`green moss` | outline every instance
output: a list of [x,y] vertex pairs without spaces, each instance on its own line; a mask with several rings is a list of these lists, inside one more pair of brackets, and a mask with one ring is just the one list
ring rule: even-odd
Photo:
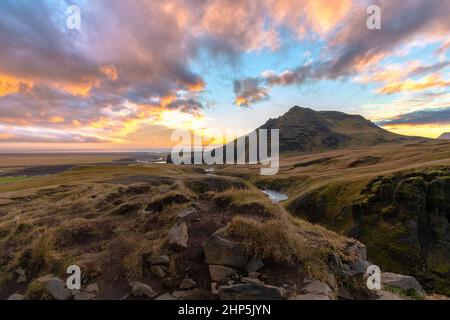
[[403,297],[415,300],[424,300],[424,297],[420,295],[413,289],[404,290],[396,287],[387,286],[386,289],[391,292]]

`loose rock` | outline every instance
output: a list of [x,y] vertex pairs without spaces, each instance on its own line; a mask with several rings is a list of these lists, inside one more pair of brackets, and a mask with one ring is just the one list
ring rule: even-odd
[[65,286],[65,282],[62,280],[52,275],[46,275],[35,280],[39,283],[42,284],[44,288],[51,297],[56,300],[66,300],[70,298],[71,296],[71,292]]
[[302,287],[302,292],[306,294],[321,295],[332,297],[333,293],[330,287],[326,284],[320,281],[316,280],[308,284],[303,288]]
[[190,289],[195,287],[196,286],[196,282],[194,280],[190,279],[184,279],[181,283],[180,285],[180,289]]
[[138,297],[142,297],[153,298],[158,295],[157,294],[150,286],[136,281],[130,282],[130,284],[132,288],[132,295]]
[[174,246],[172,247],[180,248],[184,249],[188,247],[188,230],[186,222],[180,222],[182,223],[178,223],[173,227],[171,228],[168,234],[169,245]]
[[218,231],[211,236],[210,236],[204,244],[205,261],[207,264],[222,265],[234,268],[242,268],[246,266],[247,262],[247,257],[244,252],[243,248],[237,243],[226,239],[221,236],[222,229]]
[[209,265],[209,269],[211,280],[215,282],[220,282],[218,283],[224,282],[233,277],[237,275],[237,271],[231,268],[223,266],[215,265]]

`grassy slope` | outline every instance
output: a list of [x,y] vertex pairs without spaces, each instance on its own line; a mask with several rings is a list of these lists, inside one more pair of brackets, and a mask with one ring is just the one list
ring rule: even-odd
[[[405,229],[408,219],[415,219],[414,214],[394,221],[385,221],[374,214],[366,216],[363,225],[371,225],[376,227],[359,230],[359,236],[353,232],[361,223],[354,220],[350,209],[355,202],[363,202],[368,199],[361,192],[371,180],[379,176],[390,176],[398,173],[417,172],[432,173],[442,167],[450,167],[450,141],[430,141],[432,142],[398,145],[385,145],[377,147],[334,151],[312,154],[289,154],[284,156],[279,174],[272,177],[260,177],[256,168],[229,167],[222,169],[225,173],[245,176],[257,185],[285,192],[291,199],[284,204],[292,213],[305,217],[314,222],[319,223],[340,233],[353,235],[368,245],[368,256],[387,270],[421,275],[420,266],[426,264],[441,274],[441,280],[449,270],[449,264],[445,255],[434,252],[428,254],[428,262],[421,261],[423,252],[417,250],[417,246],[407,244],[409,240],[405,240],[407,233]],[[448,284],[439,285],[440,279],[429,280],[435,288],[440,286],[439,291],[448,294]],[[300,198],[304,207],[297,207]],[[380,208],[380,210],[387,213],[389,208]],[[430,276],[429,270],[426,276]],[[405,259],[401,260],[402,255]]]

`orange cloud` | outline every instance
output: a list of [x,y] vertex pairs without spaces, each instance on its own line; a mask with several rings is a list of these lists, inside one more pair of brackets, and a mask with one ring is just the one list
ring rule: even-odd
[[308,1],[307,9],[308,19],[315,29],[321,33],[325,33],[329,31],[348,14],[352,6],[352,0],[314,0],[312,1]]
[[0,73],[0,97],[20,92],[24,89],[26,90],[30,90],[33,86],[33,82],[27,80],[19,79],[16,78],[11,76],[5,75],[1,75]]
[[199,92],[203,91],[206,87],[206,85],[204,81],[200,79],[195,83],[191,84],[187,84],[187,87],[189,91],[194,92]]
[[114,81],[118,80],[118,73],[116,67],[113,65],[107,65],[100,67],[100,71],[105,75],[112,81]]
[[77,96],[88,96],[94,84],[90,83],[81,83],[79,84],[75,84],[55,85],[55,86],[60,89],[72,95]]
[[442,88],[450,86],[450,82],[443,79],[437,74],[433,74],[418,81],[406,80],[406,81],[389,84],[377,90],[378,93],[383,94],[390,94],[408,91],[420,91],[432,88]]
[[61,123],[65,122],[65,118],[60,116],[54,116],[52,117],[48,120],[52,123]]

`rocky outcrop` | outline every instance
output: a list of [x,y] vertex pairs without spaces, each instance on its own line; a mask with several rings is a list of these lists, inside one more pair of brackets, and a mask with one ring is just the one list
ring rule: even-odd
[[[367,245],[369,255],[367,259],[379,266],[381,270],[414,276],[427,290],[450,296],[450,167],[437,167],[432,169],[401,172],[386,176],[380,176],[373,179],[357,194],[347,194],[348,190],[345,185],[334,185],[332,194],[327,188],[321,188],[300,196],[292,201],[290,207],[291,211],[315,223],[321,224],[328,228],[359,240]],[[361,273],[367,267],[363,258],[343,266],[347,274]],[[350,200],[343,202],[342,206],[337,208],[333,194],[337,194]]]

